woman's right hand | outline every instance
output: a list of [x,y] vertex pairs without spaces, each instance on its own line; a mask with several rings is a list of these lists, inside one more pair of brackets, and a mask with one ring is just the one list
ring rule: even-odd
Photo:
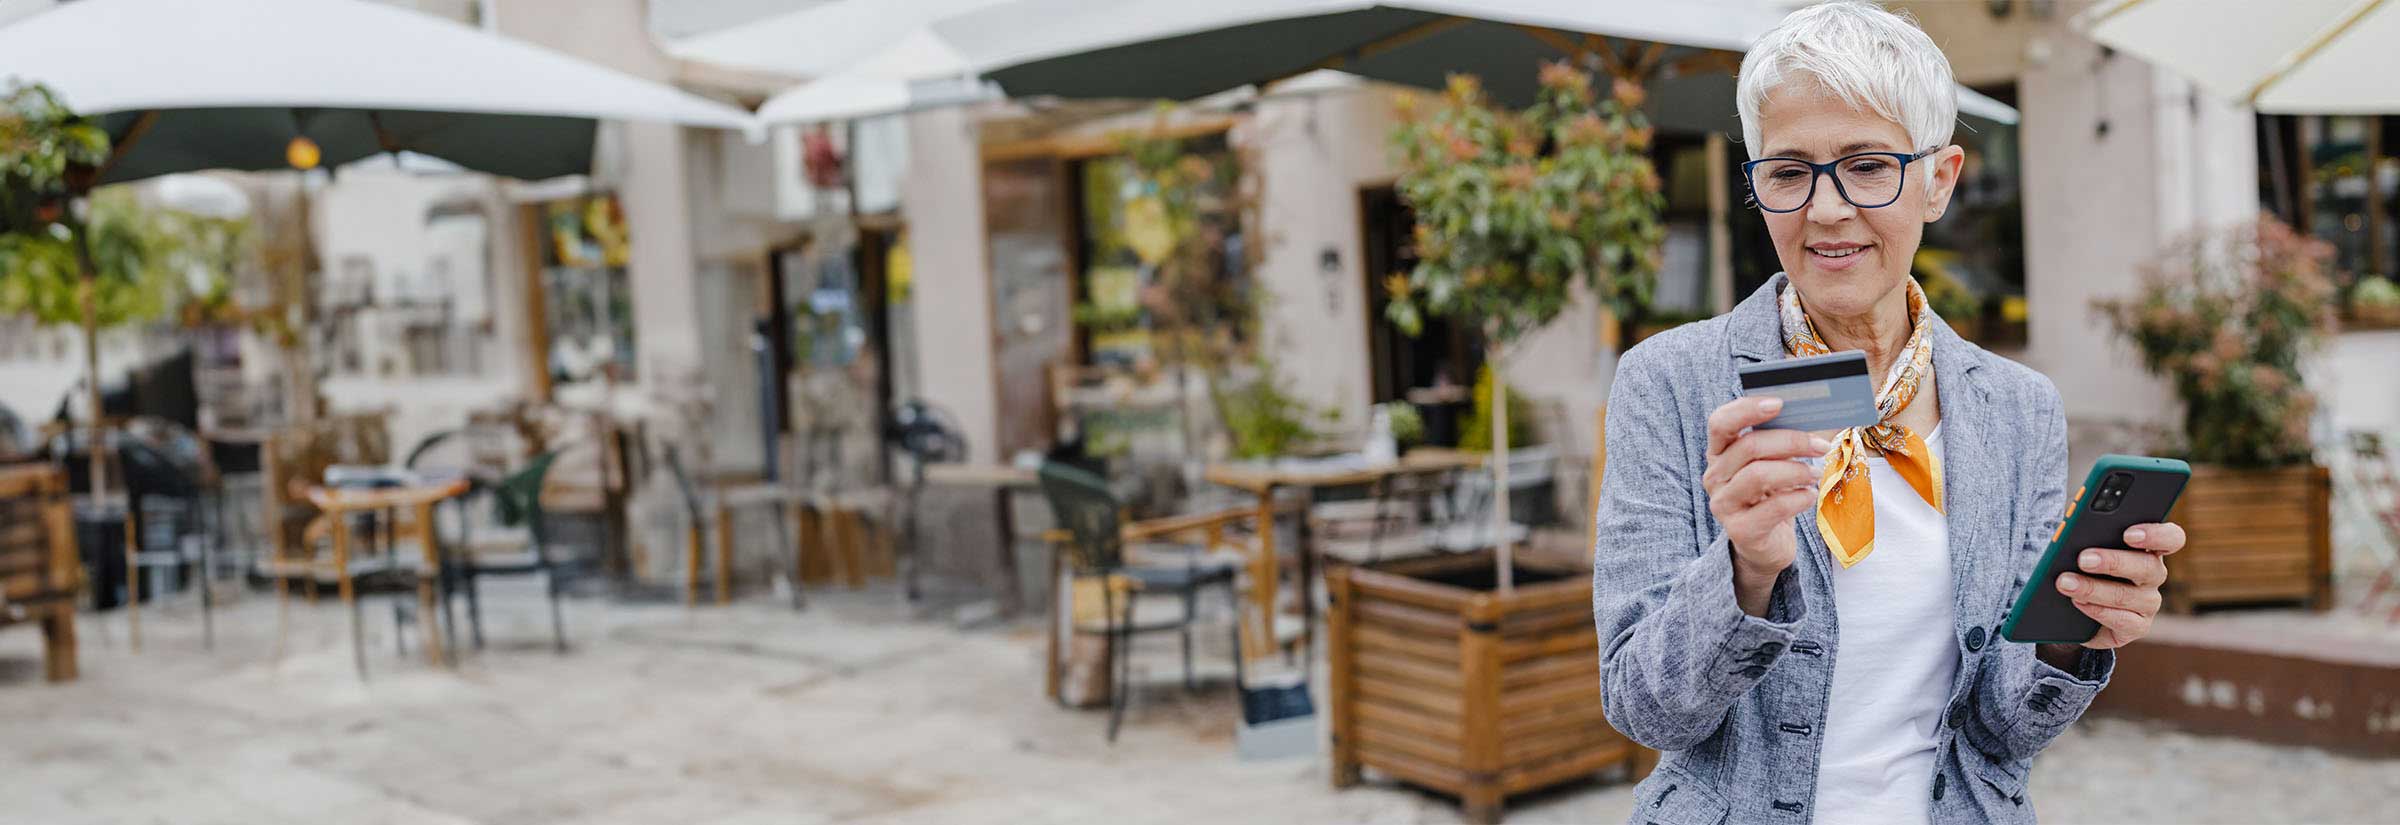
[[1804,431],[1749,429],[1773,419],[1783,406],[1780,398],[1746,397],[1733,400],[1712,411],[1708,424],[1709,438],[1707,466],[1701,481],[1709,497],[1711,511],[1728,536],[1734,556],[1737,592],[1747,613],[1763,615],[1771,583],[1794,559],[1797,544],[1792,520],[1814,503],[1819,475],[1799,459],[1821,457],[1832,450],[1832,443]]

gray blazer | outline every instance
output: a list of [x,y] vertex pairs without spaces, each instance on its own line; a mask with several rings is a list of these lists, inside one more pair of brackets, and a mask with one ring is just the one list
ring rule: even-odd
[[[1730,313],[1658,334],[1624,353],[1611,392],[1594,565],[1594,602],[1606,718],[1627,737],[1665,753],[1654,773],[1637,787],[1633,822],[1670,824],[1846,822],[1841,811],[1816,812],[1812,805],[1838,640],[1827,551],[1808,512],[1798,517],[1798,559],[1775,584],[1767,618],[1749,617],[1735,603],[1729,546],[1702,490],[1709,413],[1738,396],[1737,365],[1784,358],[1776,298],[1785,278],[1780,273]],[[2063,408],[2052,382],[2027,367],[1983,351],[1940,323],[1931,330],[1945,450],[1945,479],[1960,664],[1938,743],[1932,810],[1935,823],[2033,822],[2023,789],[2032,758],[2085,711],[2113,669],[2113,654],[2087,650],[2072,675],[2037,660],[2033,646],[2003,641],[1997,630],[2063,513],[2068,456]]]

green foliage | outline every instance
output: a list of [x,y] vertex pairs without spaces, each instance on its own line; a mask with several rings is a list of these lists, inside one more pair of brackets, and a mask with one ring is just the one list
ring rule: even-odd
[[1663,237],[1661,182],[1648,156],[1652,132],[1639,110],[1644,90],[1636,83],[1618,81],[1609,100],[1596,99],[1590,75],[1562,63],[1543,67],[1539,100],[1523,113],[1492,108],[1475,78],[1454,74],[1437,104],[1421,112],[1415,97],[1401,97],[1402,124],[1392,137],[1401,170],[1397,192],[1416,214],[1414,271],[1388,277],[1389,319],[1413,335],[1427,313],[1468,320],[1505,344],[1547,323],[1563,309],[1579,279],[1618,316],[1636,320],[1648,305],[1660,262]]
[[2352,307],[2362,309],[2400,309],[2400,285],[2396,285],[2392,280],[2381,276],[2373,276],[2360,280],[2353,288],[2350,299]]
[[[244,223],[144,207],[129,191],[109,188],[89,197],[89,218],[83,229],[95,271],[95,302],[99,327],[162,319],[188,299],[198,299],[201,307],[229,304],[229,269],[243,242]],[[81,279],[71,231],[56,223],[39,232],[8,232],[0,237],[0,313],[28,315],[44,323],[73,324],[82,322]]]
[[69,192],[69,176],[73,171],[97,166],[109,156],[109,138],[94,121],[77,115],[61,103],[46,86],[12,81],[0,106],[0,217],[9,231],[36,232],[65,218],[64,201]]
[[2267,467],[2305,463],[2313,458],[2309,427],[2316,400],[2300,379],[2299,363],[2331,330],[2334,287],[2326,272],[2335,253],[2330,244],[2300,235],[2271,217],[2232,232],[2181,241],[2144,269],[2142,287],[2130,298],[2096,301],[2093,308],[2140,350],[2146,368],[2169,379],[2186,407],[2184,430],[2191,460],[2238,467]]
[[[1491,366],[1487,364],[1479,370],[1473,390],[1473,407],[1471,413],[1462,425],[1459,449],[1472,451],[1489,451],[1492,447],[1492,394],[1495,376]],[[1512,448],[1529,446],[1533,440],[1531,406],[1525,398],[1511,387],[1508,391],[1508,408],[1507,425],[1508,445]]]
[[[1250,382],[1224,389],[1211,389],[1215,404],[1232,439],[1234,455],[1244,459],[1264,459],[1286,454],[1294,447],[1323,437],[1313,427],[1312,420],[1328,418],[1325,414],[1312,409],[1307,403],[1286,393],[1272,364],[1262,359],[1256,363],[1258,374]],[[1211,382],[1213,387],[1224,382]]]
[[1425,436],[1425,428],[1421,414],[1415,405],[1405,401],[1390,401],[1377,405],[1376,409],[1383,411],[1388,421],[1394,441],[1402,447],[1423,444]]

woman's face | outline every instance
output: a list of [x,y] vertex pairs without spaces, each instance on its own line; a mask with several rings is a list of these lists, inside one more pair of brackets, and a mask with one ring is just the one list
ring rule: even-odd
[[[1811,200],[1799,210],[1781,213],[1761,211],[1787,276],[1802,293],[1812,314],[1861,315],[1883,300],[1903,300],[1898,288],[1908,276],[1925,224],[1941,216],[1957,180],[1965,151],[1953,144],[1907,166],[1898,201],[1875,209],[1854,208],[1837,192],[1831,177],[1819,177]],[[1899,123],[1853,107],[1814,82],[1786,83],[1770,95],[1760,110],[1762,150],[1756,157],[1790,157],[1821,163],[1861,152],[1893,152],[1912,155],[1924,147],[1911,146],[1906,130]],[[1925,170],[1934,170],[1929,186]]]

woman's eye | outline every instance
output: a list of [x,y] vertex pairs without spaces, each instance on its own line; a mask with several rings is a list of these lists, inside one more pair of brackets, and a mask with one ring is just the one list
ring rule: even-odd
[[1852,164],[1849,168],[1852,173],[1867,174],[1878,173],[1886,169],[1886,163],[1882,161],[1860,161]]
[[1793,180],[1807,173],[1801,170],[1788,168],[1775,171],[1771,173],[1771,178],[1775,180]]

